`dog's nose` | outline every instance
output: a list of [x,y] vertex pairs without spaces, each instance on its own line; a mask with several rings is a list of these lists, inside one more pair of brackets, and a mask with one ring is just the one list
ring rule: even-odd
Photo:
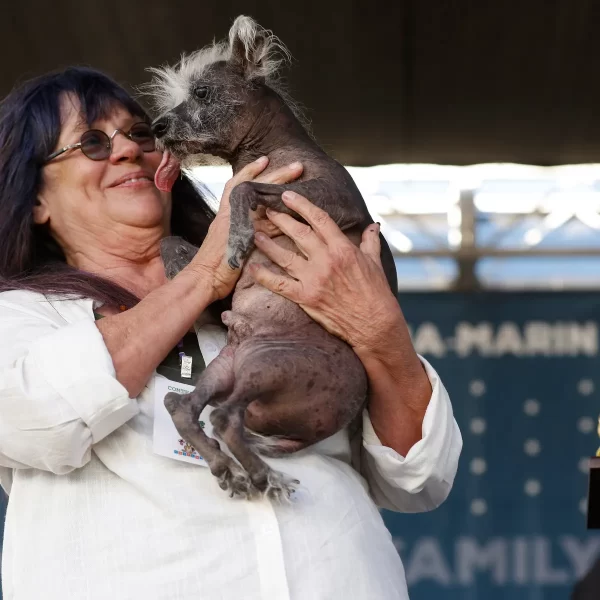
[[168,119],[165,116],[155,119],[151,126],[152,131],[154,135],[158,138],[160,138],[165,135],[168,129],[169,125]]

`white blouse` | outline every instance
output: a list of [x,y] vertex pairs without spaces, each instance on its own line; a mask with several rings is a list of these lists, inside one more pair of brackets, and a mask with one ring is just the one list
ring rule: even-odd
[[402,564],[375,504],[397,511],[416,512],[434,509],[447,498],[456,473],[462,442],[447,393],[434,370],[423,360],[434,390],[423,423],[423,438],[403,457],[380,443],[365,411],[362,438],[356,445],[345,430],[309,449],[282,459],[266,459],[273,467],[302,481],[292,503],[277,504],[265,499],[250,501],[229,499],[207,468],[174,460],[152,453],[154,377],[138,397],[132,399],[117,380],[111,358],[94,321],[93,301],[50,299],[33,293],[14,291],[0,294],[0,482],[9,495],[1,576],[6,600],[394,600],[408,599]]

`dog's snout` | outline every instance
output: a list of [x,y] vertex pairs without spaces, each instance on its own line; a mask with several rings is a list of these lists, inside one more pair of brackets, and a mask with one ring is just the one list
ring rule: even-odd
[[169,126],[169,122],[165,115],[154,120],[151,126],[152,131],[154,135],[158,138],[160,138],[165,135]]

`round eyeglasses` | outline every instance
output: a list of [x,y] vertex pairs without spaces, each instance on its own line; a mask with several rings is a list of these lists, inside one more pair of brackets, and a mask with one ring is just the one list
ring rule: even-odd
[[47,163],[65,152],[75,149],[80,149],[87,158],[96,161],[105,160],[111,155],[113,140],[117,133],[120,133],[132,141],[138,144],[143,152],[153,152],[156,148],[156,140],[150,125],[144,122],[139,122],[132,126],[128,133],[120,129],[115,129],[111,136],[100,130],[91,129],[83,133],[78,143],[68,145],[54,152],[47,157],[45,162]]

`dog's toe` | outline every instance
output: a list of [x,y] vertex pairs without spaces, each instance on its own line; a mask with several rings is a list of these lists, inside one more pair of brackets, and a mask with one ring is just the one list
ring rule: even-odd
[[267,485],[265,493],[268,497],[278,502],[290,500],[300,484],[299,480],[291,478],[277,471],[271,470],[267,477]]
[[223,471],[218,477],[218,483],[220,488],[229,492],[230,498],[239,497],[245,499],[249,499],[256,495],[257,491],[252,482],[247,472],[241,467],[232,461]]

